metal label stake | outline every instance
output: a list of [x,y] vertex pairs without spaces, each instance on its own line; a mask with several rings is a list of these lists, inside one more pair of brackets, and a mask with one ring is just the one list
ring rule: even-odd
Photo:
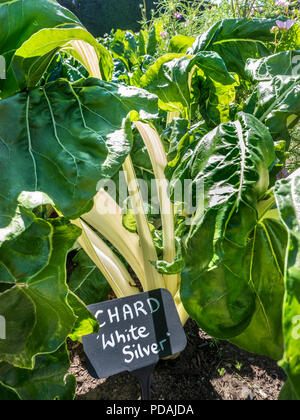
[[150,401],[151,399],[151,393],[152,375],[154,370],[156,366],[156,364],[150,366],[131,372],[137,379],[139,382],[141,390],[141,394],[142,400],[146,401]]

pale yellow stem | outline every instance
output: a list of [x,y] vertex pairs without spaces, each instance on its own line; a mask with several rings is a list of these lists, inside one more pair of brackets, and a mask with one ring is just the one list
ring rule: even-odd
[[103,189],[101,189],[94,198],[94,205],[92,210],[88,213],[82,216],[82,219],[95,229],[117,249],[119,253],[123,256],[134,271],[144,288],[146,287],[146,280],[143,259],[143,254],[138,235],[130,232],[123,226],[122,217],[122,210],[109,194]]
[[84,66],[87,70],[89,72],[90,76],[100,79],[102,79],[99,65],[99,58],[95,50],[91,45],[84,41],[75,40],[77,41],[71,41],[72,48],[78,53],[81,58],[81,61]]
[[[175,238],[174,217],[174,210],[168,194],[168,182],[165,176],[165,169],[167,165],[167,159],[163,145],[159,136],[155,130],[148,124],[138,121],[135,124],[146,146],[151,162],[155,176],[160,206],[163,234],[163,252],[164,260],[169,263],[175,262],[176,254]],[[167,288],[174,297],[179,287],[180,278],[179,275],[165,275],[164,280]]]
[[175,296],[174,299],[175,303],[180,319],[183,326],[185,325],[189,318],[189,316],[184,307],[180,297],[180,292],[178,291]]
[[72,222],[74,224],[82,229],[82,234],[78,241],[80,245],[105,277],[116,295],[119,298],[139,293],[139,289],[133,284],[133,280],[124,266],[118,258],[113,252],[84,221],[78,219]]
[[123,165],[124,170],[132,206],[133,212],[135,216],[138,235],[139,233],[141,248],[142,248],[143,258],[146,280],[146,285],[144,290],[147,291],[165,287],[164,280],[162,276],[158,272],[151,262],[157,262],[157,255],[150,230],[147,218],[144,209],[143,201],[133,165],[130,155],[128,156]]

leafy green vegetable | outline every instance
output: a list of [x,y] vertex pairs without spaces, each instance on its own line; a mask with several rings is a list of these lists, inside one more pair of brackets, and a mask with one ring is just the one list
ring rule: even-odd
[[278,54],[273,55],[256,60],[252,59],[247,60],[246,69],[247,72],[252,79],[256,81],[268,81],[272,80],[274,76],[280,75],[284,75],[288,76],[297,75],[297,65],[298,61],[297,57],[300,57],[300,51],[285,51]]
[[[76,319],[72,310],[67,301],[68,291],[66,283],[66,253],[71,249],[80,233],[78,229],[71,225],[67,226],[64,220],[54,219],[45,223],[49,226],[49,239],[51,243],[48,253],[48,261],[43,269],[37,268],[35,273],[27,273],[27,260],[32,256],[19,246],[22,240],[12,240],[11,249],[18,252],[23,258],[23,264],[19,267],[14,268],[14,254],[1,247],[2,254],[0,258],[2,266],[13,275],[15,286],[7,291],[0,295],[2,312],[7,322],[7,339],[0,343],[0,359],[6,361],[17,367],[30,369],[34,368],[34,355],[41,353],[49,353],[55,351],[65,340],[68,335],[72,332]],[[20,279],[22,284],[15,278],[13,268],[18,272],[22,271],[22,266],[25,267],[24,277]],[[17,311],[12,308],[17,308]]]
[[44,73],[58,51],[62,48],[68,50],[85,65],[89,65],[88,59],[86,59],[84,50],[78,51],[74,42],[85,42],[90,46],[89,55],[94,55],[99,64],[100,74],[105,81],[111,78],[113,63],[110,53],[101,45],[94,38],[81,24],[73,14],[55,2],[48,0],[25,0],[16,0],[0,3],[0,24],[2,28],[0,38],[0,54],[6,59],[7,73],[6,79],[1,81],[0,92],[1,97],[7,97],[26,87],[34,87]]
[[210,80],[213,84],[228,85],[233,85],[236,81],[229,73],[222,58],[217,54],[213,52],[202,52],[193,57],[180,54],[168,54],[158,59],[141,78],[140,83],[142,87],[156,94],[160,100],[159,105],[164,110],[172,112],[176,111],[182,113],[184,117],[190,117],[190,109],[192,101],[191,92],[191,85],[193,73],[198,66],[201,76]]
[[13,400],[17,399],[26,400],[52,400],[56,399],[63,400],[70,400],[74,398],[76,386],[76,380],[74,376],[69,375],[65,378],[67,372],[70,366],[69,356],[65,345],[62,345],[57,351],[51,354],[37,356],[35,367],[33,371],[25,369],[16,368],[4,363],[0,363],[0,400]]
[[[102,177],[111,176],[120,168],[131,148],[128,132],[130,127],[126,121],[127,116],[133,109],[140,113],[141,117],[155,117],[156,109],[156,98],[147,92],[134,87],[124,87],[94,79],[88,79],[72,85],[66,81],[62,80],[32,90],[27,93],[21,93],[0,102],[0,152],[1,172],[5,175],[0,180],[2,198],[0,205],[0,226],[5,226],[15,212],[18,197],[22,191],[42,191],[50,197],[58,209],[67,217],[75,217],[85,211],[96,192],[96,185]],[[14,114],[14,121],[9,117]]]
[[276,198],[281,218],[288,232],[288,243],[284,276],[285,280],[285,293],[283,309],[283,313],[284,357],[280,363],[288,375],[290,386],[300,399],[300,348],[299,344],[300,336],[299,329],[300,321],[300,214],[299,210],[300,196],[300,170],[298,170],[288,178],[279,182],[276,186],[275,191]]
[[299,401],[293,388],[290,382],[291,381],[287,381],[281,391],[279,398],[280,401]]
[[[291,129],[300,121],[297,26],[283,35],[280,42],[275,30],[276,19],[225,19],[197,38],[175,36],[166,49],[167,55],[157,57],[165,42],[162,24],[158,24],[138,34],[119,30],[98,42],[71,13],[52,0],[0,0],[0,53],[7,62],[7,79],[0,82],[0,316],[6,319],[6,340],[0,340],[0,399],[73,399],[75,391],[75,378],[67,375],[70,364],[65,339],[80,340],[83,335],[99,332],[99,325],[85,305],[106,299],[110,285],[117,298],[164,286],[172,294],[182,323],[191,315],[209,335],[227,340],[249,351],[269,356],[279,361],[289,377],[280,399],[300,399],[299,306],[299,231],[300,171],[274,185],[276,177],[288,158]],[[67,282],[66,263],[69,251],[82,246],[74,260],[75,268]],[[122,168],[129,195],[125,192],[119,172]],[[114,194],[103,186],[116,180]],[[177,189],[186,188],[179,198]],[[144,195],[142,180],[148,188]],[[151,195],[154,184],[156,196]]]
[[295,127],[300,118],[300,76],[294,76],[274,76],[271,81],[260,82],[245,107],[244,111],[254,115],[263,122],[269,129],[275,141],[276,140],[289,140],[289,130]]
[[257,207],[259,199],[263,197],[269,187],[268,169],[275,157],[272,139],[266,128],[255,117],[245,114],[240,114],[239,119],[233,123],[223,124],[205,136],[199,143],[189,164],[189,170],[195,184],[203,183],[204,193],[204,203],[199,203],[199,208],[186,243],[185,263],[186,267],[182,274],[181,296],[186,309],[193,319],[212,336],[220,338],[232,338],[242,333],[250,323],[255,309],[256,294],[249,278],[251,263],[251,251],[254,247],[251,243],[251,235],[257,223]]
[[276,19],[253,19],[242,18],[238,19],[226,19],[217,23],[203,35],[197,38],[194,44],[187,52],[189,54],[196,54],[202,51],[214,51],[222,57],[229,71],[235,72],[245,79],[247,76],[244,67],[248,58],[260,58],[270,55],[272,48],[270,45],[274,40],[274,34],[270,31],[276,24]]
[[171,39],[169,48],[169,52],[176,53],[181,53],[185,54],[186,53],[188,48],[192,47],[195,41],[195,38],[181,35],[177,35]]

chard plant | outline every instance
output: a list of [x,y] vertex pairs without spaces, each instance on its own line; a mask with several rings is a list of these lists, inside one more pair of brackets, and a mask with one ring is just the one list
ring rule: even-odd
[[[292,35],[285,51],[278,52],[274,28],[286,19],[224,19],[198,38],[177,36],[171,40],[169,52],[155,60],[155,47],[161,40],[159,28],[139,34],[117,31],[111,39],[97,41],[72,14],[51,0],[0,1],[0,53],[7,62],[7,78],[0,83],[0,315],[6,322],[6,340],[0,340],[0,399],[70,399],[74,397],[76,382],[73,376],[66,376],[70,364],[65,339],[78,340],[84,335],[98,331],[99,326],[85,305],[107,298],[108,284],[117,298],[158,288],[166,288],[172,294],[183,326],[190,316],[214,338],[227,340],[251,352],[268,356],[280,362],[289,377],[280,398],[300,398],[300,363],[299,328],[300,302],[299,229],[300,175],[299,170],[280,180],[290,146],[290,134],[300,120],[300,74],[296,63],[300,53],[300,41],[296,24],[290,28]],[[69,252],[80,245],[80,250],[73,261],[78,265],[67,282],[66,262]],[[156,185],[156,209],[143,190],[142,185]],[[119,176],[122,171],[128,196],[123,197],[124,187]],[[188,195],[180,193],[185,182],[188,186]]]

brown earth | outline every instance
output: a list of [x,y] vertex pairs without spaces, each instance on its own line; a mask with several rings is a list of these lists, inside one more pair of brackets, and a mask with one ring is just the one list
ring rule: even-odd
[[[285,375],[273,360],[248,353],[226,342],[214,340],[199,329],[195,322],[190,320],[185,327],[188,340],[188,347],[176,360],[162,361],[157,365],[153,375],[152,398],[156,400],[276,400],[285,380]],[[136,379],[128,373],[121,374],[102,380],[96,380],[89,375],[85,367],[85,357],[81,343],[69,343],[71,359],[70,373],[75,375],[77,379],[76,400],[140,400],[140,390]]]

